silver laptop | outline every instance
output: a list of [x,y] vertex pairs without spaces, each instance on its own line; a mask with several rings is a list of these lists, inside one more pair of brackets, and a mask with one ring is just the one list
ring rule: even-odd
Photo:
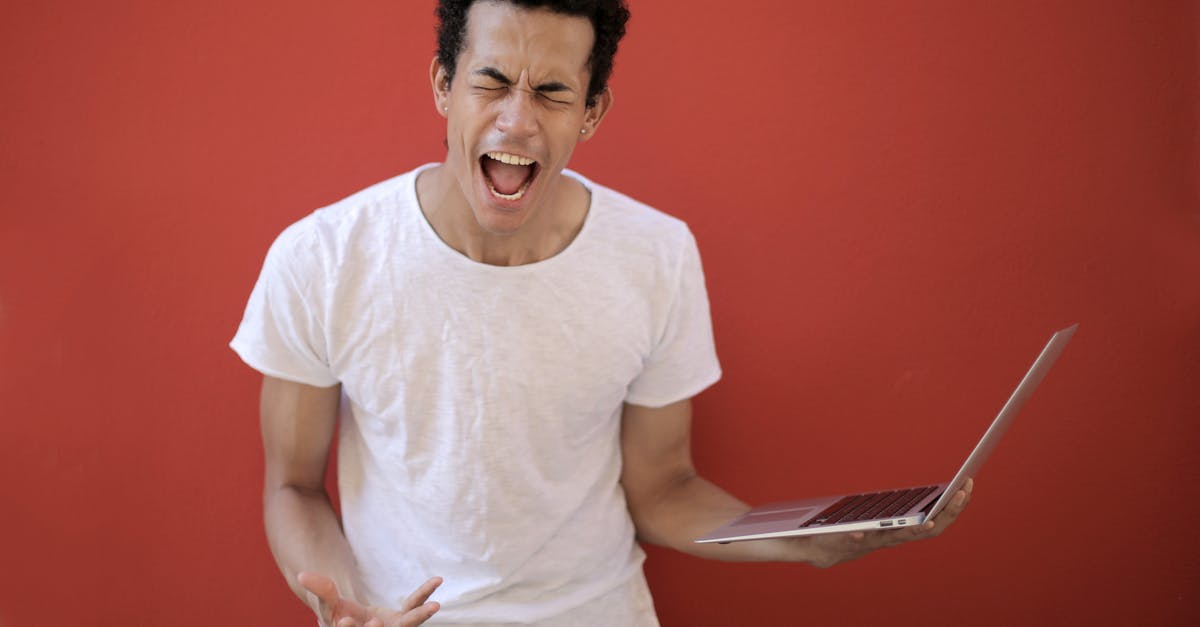
[[950,482],[860,494],[841,495],[776,503],[757,507],[725,525],[697,539],[697,543],[725,543],[737,541],[878,529],[892,529],[915,526],[936,515],[970,477],[974,477],[998,443],[1018,412],[1047,374],[1077,329],[1076,324],[1053,334],[1049,341],[960,469]]

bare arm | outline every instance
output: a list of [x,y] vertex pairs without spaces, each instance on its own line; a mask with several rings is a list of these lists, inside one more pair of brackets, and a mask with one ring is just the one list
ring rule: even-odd
[[639,539],[706,558],[742,561],[801,561],[823,567],[858,558],[874,550],[937,535],[956,519],[969,499],[971,482],[935,520],[914,528],[864,533],[840,533],[806,537],[720,544],[694,544],[694,539],[747,511],[750,507],[697,474],[691,459],[691,402],[685,400],[659,408],[652,408],[627,404],[623,412],[621,437],[623,464],[621,480]]
[[695,545],[692,540],[748,510],[748,506],[720,488],[699,476],[693,465],[690,452],[691,436],[691,402],[687,400],[656,409],[626,403],[623,412],[621,434],[623,465],[621,479],[630,512],[640,540],[713,559],[753,560],[755,547],[752,543],[721,545]]
[[299,583],[297,576],[303,571],[320,573],[331,578],[343,596],[358,600],[361,588],[352,554],[324,487],[325,469],[337,420],[340,386],[320,388],[266,376],[263,382],[260,404],[261,424],[265,457],[264,498],[264,519],[269,544],[278,566],[292,590],[316,611],[316,598]]
[[430,578],[395,609],[368,606],[362,594],[362,585],[353,555],[324,486],[325,470],[336,424],[341,392],[340,386],[320,388],[266,376],[263,383],[260,408],[265,458],[264,499],[264,518],[269,544],[278,566],[292,590],[315,612],[322,624],[346,627],[413,627],[423,623],[440,609],[440,604],[427,600],[442,581],[440,577]]

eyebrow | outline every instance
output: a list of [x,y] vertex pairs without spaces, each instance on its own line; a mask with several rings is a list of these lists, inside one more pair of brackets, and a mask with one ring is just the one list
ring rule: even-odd
[[[490,78],[506,86],[514,86],[514,81],[495,68],[488,66],[474,71],[473,74]],[[544,93],[565,92],[573,91],[570,87],[561,82],[555,81],[545,83],[534,86],[535,91]]]

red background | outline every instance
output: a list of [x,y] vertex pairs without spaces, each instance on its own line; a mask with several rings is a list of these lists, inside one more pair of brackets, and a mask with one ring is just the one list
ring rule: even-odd
[[[1200,202],[1196,2],[957,2],[690,2],[633,1],[634,18],[613,79],[617,105],[594,141],[577,151],[573,168],[689,221],[704,254],[724,380],[696,402],[695,454],[703,472],[749,502],[942,478],[950,474],[1052,330],[1079,321],[1079,334],[980,478],[977,499],[944,537],[824,571],[800,565],[717,564],[653,549],[646,568],[665,625],[927,622],[935,624],[1195,624],[1200,621],[1200,543],[1194,530],[1197,508],[1130,509],[1122,498],[1197,500],[1200,403]],[[362,187],[443,155],[426,75],[433,42],[432,2],[7,2],[0,26],[0,251],[0,447],[0,625],[311,625],[275,570],[261,532],[257,377],[226,348],[269,242],[287,223]]]

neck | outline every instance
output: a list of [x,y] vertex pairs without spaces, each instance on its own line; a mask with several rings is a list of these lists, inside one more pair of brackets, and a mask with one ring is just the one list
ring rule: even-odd
[[519,229],[510,233],[497,233],[486,230],[480,225],[452,175],[440,164],[422,172],[417,179],[417,195],[422,213],[440,239],[449,246],[472,260],[490,265],[511,266],[530,264],[552,257],[566,248],[581,231],[590,203],[590,194],[582,184],[568,176],[561,176],[549,202],[536,209]]

